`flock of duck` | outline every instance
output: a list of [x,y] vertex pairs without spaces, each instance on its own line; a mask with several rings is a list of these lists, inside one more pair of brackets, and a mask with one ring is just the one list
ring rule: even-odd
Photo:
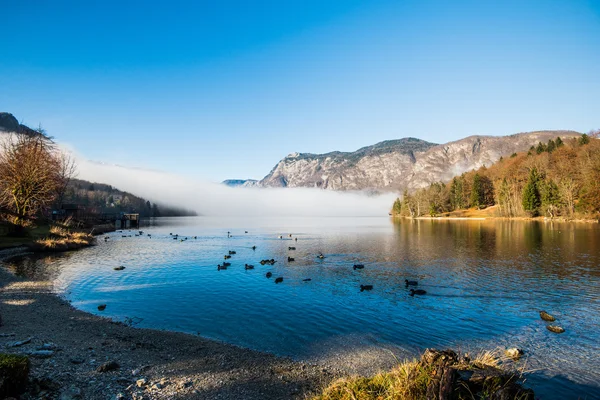
[[[426,290],[410,288],[409,293],[410,296],[420,295],[426,295]],[[231,262],[224,261],[223,263],[217,265],[217,271],[226,270],[231,266]],[[360,292],[373,290],[373,285],[369,284],[360,284]],[[271,258],[272,259],[264,259],[260,261],[260,265],[274,265],[277,261]],[[412,286],[418,286],[418,281],[405,279],[405,285],[407,289]],[[224,255],[224,260],[228,260],[238,253],[233,250],[229,250],[228,254]],[[365,268],[365,264],[353,264],[353,270],[361,270]],[[247,263],[244,266],[245,270],[251,270],[255,269],[255,266]],[[277,284],[283,282],[284,278],[280,276],[275,278],[274,282]],[[325,259],[326,257],[323,253],[319,253],[316,257],[318,259]],[[287,256],[287,262],[295,262],[295,257]],[[269,279],[273,277],[273,273],[270,271],[264,275]],[[299,239],[293,236],[292,234],[288,234],[288,238],[293,239],[296,243]],[[293,246],[288,246],[288,251],[295,251],[297,247]],[[229,238],[233,237],[230,231],[227,231],[227,237]],[[306,278],[301,281],[307,282],[311,281],[311,278]],[[279,239],[283,239],[284,235],[278,235]],[[256,251],[256,246],[252,246],[251,249]],[[246,235],[249,231],[245,231]]]
[[[425,290],[420,289],[408,288],[418,286],[418,281],[405,279],[405,286],[409,291],[409,296],[421,296],[427,293]],[[237,254],[235,250],[229,250],[228,254],[224,255],[224,262],[217,265],[217,271],[227,270],[232,264],[227,261]],[[197,239],[197,236],[181,236],[178,234],[169,233],[170,237],[181,242],[187,241],[189,239]],[[373,284],[360,284],[360,292],[373,290]],[[272,259],[264,259],[260,261],[260,265],[273,265],[278,261]],[[365,264],[353,264],[353,270],[361,270],[365,268]],[[243,265],[245,270],[254,270],[255,266],[247,263]],[[275,278],[274,282],[277,284],[283,282],[284,278],[280,276]],[[316,257],[318,259],[325,259],[326,257],[323,253],[319,253]],[[124,265],[113,268],[116,271],[121,271],[125,269]],[[135,237],[143,236],[144,232],[141,230],[134,234]],[[288,238],[297,242],[298,238],[293,236],[292,234],[288,234]],[[288,262],[296,262],[294,257],[288,256],[287,259]],[[273,273],[269,271],[265,275],[268,279],[272,278]],[[296,246],[288,246],[288,251],[296,251]],[[123,234],[122,238],[132,237],[132,234]],[[226,238],[232,238],[233,236],[229,230]],[[106,243],[111,238],[105,235],[104,239]],[[302,281],[307,282],[312,280],[311,278],[306,278]],[[283,235],[279,235],[279,239],[284,239]],[[256,250],[257,246],[252,246],[251,249]],[[147,237],[152,238],[152,234],[147,234]],[[123,231],[118,231],[118,233],[123,233]],[[249,232],[245,231],[246,235]]]

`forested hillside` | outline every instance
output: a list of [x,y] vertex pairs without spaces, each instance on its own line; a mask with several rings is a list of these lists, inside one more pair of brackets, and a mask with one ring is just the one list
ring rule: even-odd
[[117,213],[121,212],[130,213],[139,213],[141,217],[178,216],[184,216],[197,215],[195,212],[175,207],[163,205],[158,205],[138,196],[117,189],[109,185],[100,183],[92,183],[84,180],[72,179],[69,183],[64,194],[64,198],[60,199],[62,204],[68,204],[70,203],[84,206],[90,211],[98,213]]
[[434,216],[471,208],[483,209],[494,205],[495,215],[501,217],[532,217],[539,216],[573,218],[598,218],[600,210],[600,130],[571,139],[563,140],[559,137],[531,147],[527,152],[513,153],[509,158],[503,158],[488,168],[484,167],[463,174],[454,178],[449,182],[434,182],[427,188],[411,193],[405,192],[401,199],[397,199],[393,206],[394,215],[416,217],[425,215]]

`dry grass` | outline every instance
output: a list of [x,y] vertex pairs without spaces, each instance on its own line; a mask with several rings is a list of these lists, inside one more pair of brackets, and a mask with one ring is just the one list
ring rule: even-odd
[[380,373],[370,378],[360,377],[352,377],[339,379],[330,384],[321,394],[312,399],[315,400],[408,400],[425,398],[427,385],[431,378],[432,371],[424,368],[421,365],[417,360],[402,362],[390,372]]
[[[425,367],[417,360],[402,362],[389,372],[380,373],[372,377],[360,377],[356,376],[338,379],[325,388],[322,393],[312,398],[312,400],[418,400],[426,398],[428,385],[435,374],[434,368],[430,366]],[[462,361],[454,367],[461,370],[499,369],[502,361],[502,352],[500,348],[492,351],[485,351],[475,355],[471,361]],[[500,388],[500,383],[490,382],[491,386],[484,390],[488,393],[492,393]],[[476,395],[470,395],[463,393],[455,393],[457,398],[476,399]],[[507,371],[507,375],[513,375]],[[515,399],[521,398],[517,396]]]
[[63,251],[76,249],[94,244],[95,238],[90,234],[82,232],[71,232],[65,225],[61,226],[56,225],[50,228],[50,236],[38,240],[34,242],[34,249],[40,251]]

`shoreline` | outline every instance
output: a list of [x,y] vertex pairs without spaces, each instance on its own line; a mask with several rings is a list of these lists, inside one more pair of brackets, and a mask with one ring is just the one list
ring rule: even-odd
[[[130,398],[135,399],[285,399],[304,399],[315,394],[332,380],[346,374],[327,365],[306,363],[184,333],[133,327],[78,310],[52,291],[52,282],[19,278],[5,267],[6,258],[0,258],[1,310],[0,345],[5,353],[30,354],[31,368],[29,388],[23,399],[37,398],[44,394],[76,399]],[[120,367],[110,372],[97,372],[98,366],[114,360]],[[14,342],[32,338],[30,342],[18,347],[10,347]],[[51,355],[39,353],[41,347],[50,349]]]
[[423,220],[437,220],[460,221],[519,221],[540,222],[551,223],[555,222],[564,223],[600,223],[600,220],[596,219],[572,219],[560,218],[550,219],[546,217],[503,217],[489,216],[473,217],[443,216],[429,216],[411,217],[394,214],[390,216],[394,219]]

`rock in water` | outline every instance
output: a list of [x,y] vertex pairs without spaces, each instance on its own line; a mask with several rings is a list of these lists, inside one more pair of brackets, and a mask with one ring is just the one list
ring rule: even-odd
[[559,326],[553,325],[548,325],[547,328],[549,331],[560,334],[565,332],[565,329]]
[[96,308],[100,311],[104,311],[106,308],[106,304],[102,304],[100,305]]
[[539,313],[542,320],[552,322],[556,320],[553,316],[544,311],[540,311],[540,313]]
[[507,357],[512,359],[516,361],[517,360],[524,354],[523,350],[516,348],[512,348],[505,350],[505,354]]

